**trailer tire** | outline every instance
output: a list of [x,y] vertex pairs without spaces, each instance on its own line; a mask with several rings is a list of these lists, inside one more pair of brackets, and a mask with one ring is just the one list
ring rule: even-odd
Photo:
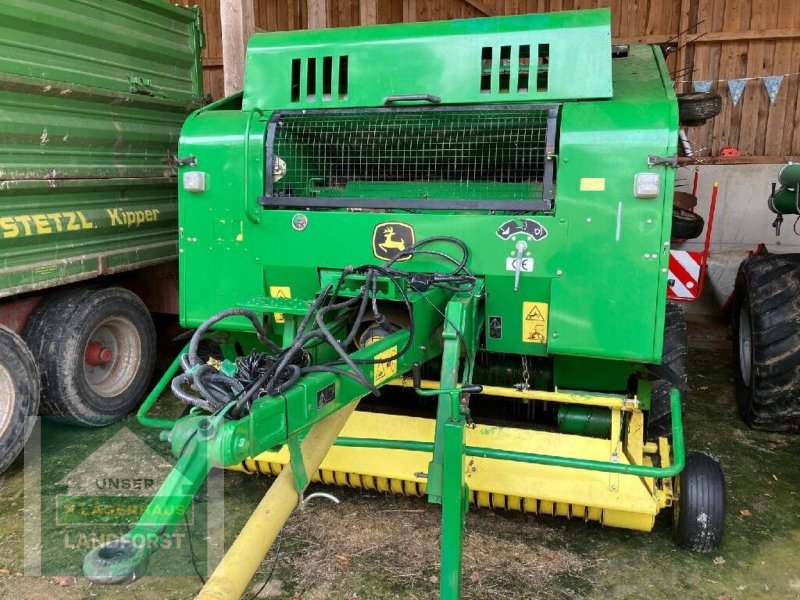
[[122,288],[79,287],[68,290],[43,301],[29,319],[24,335],[40,367],[42,392],[41,413],[64,418],[82,425],[103,426],[118,420],[128,414],[140,401],[149,387],[155,363],[156,341],[155,328],[146,306],[135,294]]
[[722,109],[722,99],[720,95],[712,92],[691,92],[693,93],[680,94],[677,96],[679,111],[679,119],[681,124],[685,126],[696,126],[704,124],[706,120],[711,119],[719,115]]
[[[668,302],[666,306],[662,364],[668,366],[678,377],[682,382],[687,383],[688,343],[686,322],[682,308],[676,303]],[[646,437],[647,441],[656,441],[660,437],[672,438],[672,429],[670,392],[672,385],[663,379],[652,382],[650,408],[647,414]],[[681,405],[684,410],[686,401],[686,393],[681,391]]]
[[39,378],[34,357],[25,343],[16,333],[0,325],[0,473],[4,472],[19,455],[32,431],[39,406]]
[[695,451],[687,453],[684,471],[675,478],[675,497],[673,505],[673,531],[676,542],[681,547],[695,552],[706,553],[714,551],[719,547],[724,533],[726,502],[726,492],[724,475],[720,464],[717,459],[708,453]]
[[674,239],[680,239],[685,240],[698,238],[702,233],[704,228],[704,220],[701,215],[690,211],[675,207],[673,208],[671,237]]
[[800,432],[800,254],[756,255],[741,263],[737,276],[733,308],[733,344],[735,389],[739,412],[747,424],[754,429],[777,432]]

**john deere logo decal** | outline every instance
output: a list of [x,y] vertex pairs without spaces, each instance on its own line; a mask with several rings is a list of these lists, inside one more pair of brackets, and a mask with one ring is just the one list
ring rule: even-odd
[[[409,225],[397,222],[387,222],[376,225],[373,234],[373,252],[374,256],[382,260],[391,260],[400,253],[408,249],[414,245],[415,241],[415,236],[413,228]],[[398,259],[402,261],[410,259],[410,255]]]

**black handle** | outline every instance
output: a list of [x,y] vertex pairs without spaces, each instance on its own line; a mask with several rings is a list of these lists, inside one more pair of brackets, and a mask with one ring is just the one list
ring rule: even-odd
[[413,385],[415,389],[421,389],[421,367],[419,363],[415,362],[412,366],[412,377]]
[[471,394],[481,394],[483,391],[483,386],[478,384],[468,384],[461,387],[461,392]]
[[433,104],[437,104],[441,102],[441,98],[442,97],[430,94],[409,94],[405,95],[396,95],[385,97],[383,104],[388,105],[398,102],[425,101]]

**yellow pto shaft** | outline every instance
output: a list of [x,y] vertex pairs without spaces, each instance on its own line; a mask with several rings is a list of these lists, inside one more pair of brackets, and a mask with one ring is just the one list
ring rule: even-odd
[[[222,560],[197,596],[195,600],[239,600],[264,557],[271,547],[283,526],[298,504],[299,496],[294,483],[291,464],[286,466],[275,480]],[[301,444],[302,454],[308,479],[314,475],[358,403],[354,402],[315,425]]]

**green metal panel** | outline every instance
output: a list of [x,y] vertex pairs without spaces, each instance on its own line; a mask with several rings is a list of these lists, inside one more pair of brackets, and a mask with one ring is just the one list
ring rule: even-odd
[[438,95],[444,103],[539,101],[550,99],[608,98],[612,95],[610,13],[608,9],[408,24],[261,34],[252,36],[247,52],[244,109],[353,107],[380,106],[388,96],[415,94]]
[[0,3],[0,297],[169,260],[176,255],[176,171],[171,165],[183,120],[203,100],[200,49],[203,42],[199,10],[176,7],[160,0],[91,2],[58,0],[12,1]]
[[[649,362],[660,361],[673,172],[667,166],[648,167],[648,154],[674,155],[677,136],[677,106],[660,56],[647,46],[633,48],[629,57],[614,60],[615,95],[612,100],[571,102],[562,104],[555,204],[552,212],[530,215],[549,232],[546,238],[528,245],[536,266],[531,274],[522,275],[518,292],[514,291],[514,273],[506,270],[506,259],[514,255],[515,239],[502,240],[495,231],[512,216],[463,210],[422,213],[368,211],[354,212],[265,209],[257,203],[264,189],[265,136],[270,113],[233,110],[203,110],[188,121],[182,133],[182,154],[197,156],[197,169],[208,173],[208,190],[200,195],[181,191],[180,218],[184,230],[181,240],[182,314],[187,325],[196,325],[215,312],[269,292],[270,286],[290,286],[293,297],[306,297],[320,286],[318,269],[379,262],[371,251],[374,226],[392,220],[413,226],[418,240],[431,235],[456,235],[473,249],[470,267],[486,279],[486,316],[503,316],[502,336],[486,339],[487,350],[534,355],[557,354]],[[548,303],[550,314],[546,343],[526,343],[522,338],[525,301]],[[661,175],[661,192],[656,199],[640,199],[633,196],[633,177],[643,171]],[[603,191],[581,191],[581,179],[603,180]],[[293,216],[303,213],[308,225],[300,231],[292,227]],[[403,267],[424,271],[432,266],[416,258]],[[249,78],[261,79],[258,72],[249,71]]]
[[[569,224],[566,239],[560,240],[566,251],[562,258],[562,275],[553,280],[549,348],[553,353],[639,360],[647,356],[651,362],[660,362],[667,275],[674,168],[648,166],[648,155],[671,156],[677,153],[677,109],[671,83],[658,47],[638,46],[632,48],[629,57],[615,60],[615,99],[608,103],[575,103],[563,105],[560,134],[557,215]],[[662,186],[658,198],[644,199],[633,197],[633,176],[640,172],[660,173]],[[583,178],[604,180],[604,191],[580,191]]]
[[176,255],[177,206],[174,180],[159,178],[62,180],[54,185],[40,181],[17,181],[0,190],[0,298],[28,290],[48,287],[55,282],[63,283],[128,269],[132,265],[142,266],[162,261]]
[[[230,102],[202,110],[189,120],[182,131],[181,154],[197,157],[196,169],[208,174],[205,193],[180,192],[182,315],[186,325],[197,325],[213,313],[269,293],[272,286],[289,287],[293,298],[307,297],[319,288],[319,270],[379,262],[372,250],[373,231],[380,223],[399,222],[414,228],[416,240],[435,235],[455,235],[471,248],[470,268],[485,280],[486,332],[493,317],[502,317],[502,332],[484,339],[488,351],[533,355],[582,356],[619,361],[617,389],[624,389],[631,362],[660,362],[674,170],[648,164],[648,155],[669,156],[676,153],[677,105],[661,54],[649,46],[632,47],[628,57],[613,59],[613,99],[568,100],[560,103],[554,207],[550,210],[525,215],[469,209],[470,197],[464,197],[464,208],[444,211],[291,209],[259,205],[258,198],[264,193],[267,132],[273,112],[251,107],[276,103],[280,76],[264,68],[259,56],[292,57],[297,46],[312,34],[301,33],[261,36],[251,44],[243,109]],[[341,32],[314,32],[336,37],[339,53],[355,56],[367,39],[397,50],[395,79],[410,81],[419,74],[400,58],[409,52],[401,38],[407,30],[428,54],[448,45],[443,40],[465,25],[444,23],[426,30],[426,38],[412,25],[347,30],[348,42]],[[531,217],[549,233],[535,242],[523,234],[504,239],[496,233],[506,220]],[[549,310],[545,338],[539,344],[526,341],[525,312],[533,301]],[[516,241],[526,241],[535,266],[532,273],[522,273],[517,292],[506,260],[515,256]],[[636,173],[657,173],[662,181],[657,199],[635,198],[633,183]],[[539,15],[496,20],[499,28],[536,30]],[[456,61],[454,68],[436,73],[439,81],[464,81],[473,71]],[[491,21],[474,20],[479,23],[469,42],[480,48],[495,32],[481,32]],[[390,89],[375,79],[368,101],[379,106]],[[481,100],[487,112],[496,110],[505,100],[488,94]],[[436,268],[417,257],[403,268],[424,271]],[[360,197],[362,190],[342,188],[335,200]],[[572,68],[575,79],[593,79],[595,74],[579,72]],[[298,213],[308,221],[301,230],[293,226]],[[608,12],[589,12],[593,24]],[[278,109],[295,108],[284,96]],[[583,40],[573,47],[577,57],[584,49]],[[614,383],[605,378],[601,388],[613,389]],[[290,159],[289,170],[300,167]],[[584,89],[571,90],[579,98]],[[590,38],[584,46],[595,48]]]
[[[169,161],[174,152],[182,123],[191,107],[182,102],[149,99],[101,89],[68,87],[49,81],[23,80],[0,74],[0,105],[0,180],[53,180],[120,177],[175,177]],[[70,89],[70,94],[62,94],[64,89]]]
[[199,9],[178,7],[161,0],[4,0],[0,5],[0,73],[68,84],[59,91],[74,85],[169,99],[185,103],[199,100],[202,96],[202,71],[196,56],[203,43]]

